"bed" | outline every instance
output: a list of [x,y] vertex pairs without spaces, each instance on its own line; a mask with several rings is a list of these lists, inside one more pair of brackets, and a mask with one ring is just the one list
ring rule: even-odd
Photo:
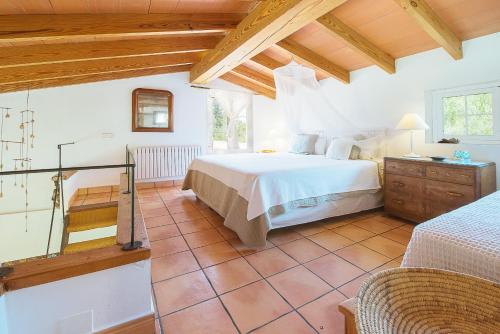
[[245,153],[241,154],[208,155],[197,158],[191,163],[182,189],[192,189],[197,196],[225,219],[224,225],[237,233],[240,238],[247,246],[258,247],[265,246],[267,232],[272,229],[315,221],[327,218],[376,208],[382,206],[382,196],[377,163],[369,160],[339,160],[329,159],[322,155],[307,155],[287,153]]
[[500,190],[475,202],[421,224],[415,228],[402,263],[402,267],[423,267],[443,269],[476,276],[500,283]]

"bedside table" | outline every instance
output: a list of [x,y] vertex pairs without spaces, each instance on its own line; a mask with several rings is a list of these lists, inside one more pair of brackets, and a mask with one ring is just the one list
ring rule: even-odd
[[384,206],[387,213],[416,222],[421,222],[435,217],[472,202],[495,191],[496,187],[496,167],[494,162],[463,162],[454,160],[434,161],[426,159],[393,158],[387,157],[384,161]]

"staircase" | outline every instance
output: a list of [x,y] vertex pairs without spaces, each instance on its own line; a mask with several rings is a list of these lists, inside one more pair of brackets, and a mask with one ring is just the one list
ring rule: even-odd
[[65,220],[63,236],[61,247],[61,254],[69,254],[94,249],[107,247],[116,244],[116,230],[111,228],[117,224],[118,201],[117,202],[118,195],[117,191],[113,191],[116,187],[109,186],[105,187],[100,187],[79,189],[70,201],[70,205]]

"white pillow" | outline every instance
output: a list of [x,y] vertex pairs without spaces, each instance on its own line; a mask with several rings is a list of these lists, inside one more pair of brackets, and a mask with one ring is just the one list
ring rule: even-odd
[[327,158],[339,160],[348,160],[350,156],[352,148],[354,144],[353,140],[349,138],[336,138],[332,140],[332,141],[327,150],[326,155]]
[[294,136],[290,150],[291,153],[304,154],[313,154],[315,151],[315,144],[318,137],[318,135],[306,134],[298,134]]
[[371,159],[380,157],[380,151],[382,143],[382,136],[377,136],[369,138],[362,140],[354,141],[354,145],[360,148],[359,159],[369,160]]
[[325,136],[319,136],[316,141],[315,146],[314,154],[317,155],[325,155],[327,140]]

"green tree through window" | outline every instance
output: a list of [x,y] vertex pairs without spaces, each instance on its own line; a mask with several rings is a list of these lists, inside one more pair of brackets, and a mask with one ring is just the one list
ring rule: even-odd
[[454,136],[490,136],[494,134],[493,117],[493,97],[491,93],[477,94],[443,97],[443,129],[445,135]]

